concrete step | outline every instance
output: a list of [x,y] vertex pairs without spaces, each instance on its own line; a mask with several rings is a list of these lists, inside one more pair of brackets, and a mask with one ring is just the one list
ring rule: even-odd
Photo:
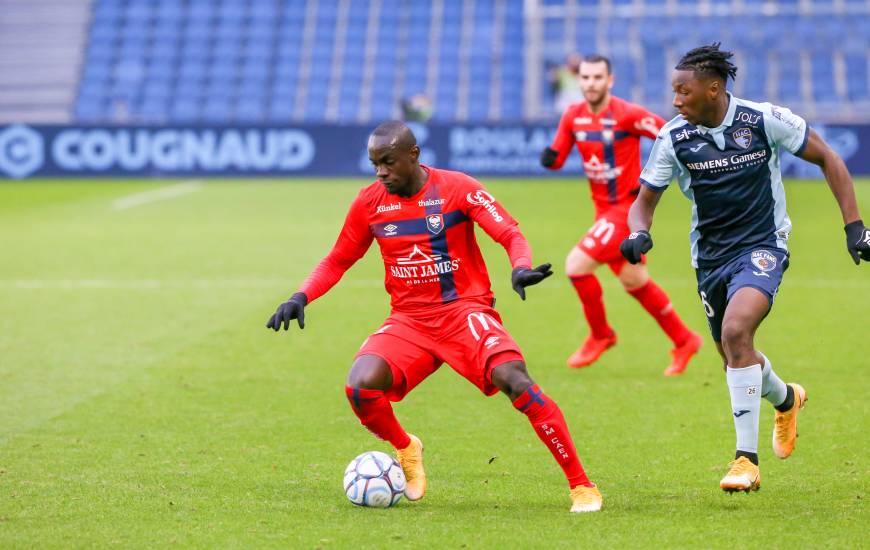
[[69,109],[65,107],[47,106],[20,105],[11,107],[7,106],[0,106],[0,124],[17,123],[46,124],[67,123],[71,121],[72,117]]
[[0,87],[0,105],[21,104],[31,103],[36,104],[48,104],[67,103],[74,99],[75,91],[68,88],[53,87],[33,88],[28,89],[22,88],[16,89],[12,89]]

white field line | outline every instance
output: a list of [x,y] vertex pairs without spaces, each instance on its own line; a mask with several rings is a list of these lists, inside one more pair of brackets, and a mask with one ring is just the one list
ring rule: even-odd
[[[288,291],[293,290],[303,278],[294,277],[285,279],[271,278],[227,278],[207,279],[203,278],[181,279],[113,279],[103,278],[79,279],[0,279],[0,290],[46,290],[107,289],[140,290],[262,288],[286,287]],[[820,279],[789,280],[784,283],[785,288],[815,288],[824,289],[837,288],[863,289],[870,286],[870,281],[864,280]],[[363,288],[383,288],[384,280],[379,278],[350,278],[339,282],[338,287]],[[692,280],[657,280],[663,287],[690,288],[694,291],[696,284]],[[535,292],[563,292],[564,288],[558,285],[544,284],[531,289]],[[619,285],[613,281],[612,287],[616,289]]]
[[198,191],[202,188],[202,183],[196,180],[192,180],[150,191],[138,193],[120,198],[113,201],[111,207],[115,210],[124,210],[138,206],[154,202],[178,197]]
[[[0,290],[76,290],[80,289],[109,290],[119,289],[126,290],[205,289],[252,288],[265,288],[286,287],[288,291],[293,290],[300,279],[295,283],[286,279],[263,279],[252,278],[248,279],[189,279],[185,280],[139,279],[126,280],[120,279],[58,279],[54,280],[40,279],[0,280]],[[341,282],[341,286],[360,288],[374,288],[383,287],[383,279],[359,279]]]

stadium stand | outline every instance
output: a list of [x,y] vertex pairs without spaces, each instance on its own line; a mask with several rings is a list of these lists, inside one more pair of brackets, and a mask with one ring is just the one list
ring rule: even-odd
[[[545,75],[547,65],[561,62],[569,51],[610,55],[617,74],[616,93],[666,114],[670,112],[669,72],[682,52],[715,38],[737,53],[738,77],[734,87],[738,96],[776,100],[813,119],[870,121],[870,1],[864,0],[692,0],[169,0],[102,0],[74,3],[57,0],[0,0],[0,32],[14,5],[18,19],[37,20],[38,15],[21,16],[22,10],[45,3],[84,7],[85,17],[66,17],[73,22],[90,18],[84,41],[62,34],[62,38],[82,45],[84,64],[67,60],[67,82],[55,87],[55,111],[70,112],[78,122],[151,123],[366,122],[400,116],[401,99],[422,93],[433,99],[435,121],[505,121],[551,119],[556,115]],[[22,91],[10,84],[10,69],[0,82],[0,120],[22,119],[22,110],[5,109],[10,97],[51,98],[51,94]],[[4,31],[0,45],[15,42]],[[14,51],[2,59],[19,58]]]
[[0,0],[0,121],[56,122],[61,123],[69,121],[74,107],[82,57],[82,46],[87,39],[90,3],[64,0]]

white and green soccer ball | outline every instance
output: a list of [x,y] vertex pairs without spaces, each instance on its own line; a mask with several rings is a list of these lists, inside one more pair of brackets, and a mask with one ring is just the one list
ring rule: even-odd
[[405,475],[399,463],[392,457],[382,452],[376,451],[369,451],[361,454],[352,460],[345,470],[344,477],[344,489],[349,500],[355,505],[380,508],[386,508],[395,505],[402,497],[406,484]]

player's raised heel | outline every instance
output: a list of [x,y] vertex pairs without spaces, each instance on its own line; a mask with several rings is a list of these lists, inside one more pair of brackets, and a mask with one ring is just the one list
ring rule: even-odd
[[775,411],[775,420],[772,441],[774,454],[781,459],[789,458],[795,448],[797,436],[797,417],[798,413],[804,406],[808,398],[805,390],[800,384],[790,383],[789,385],[792,389],[794,393],[794,403],[790,410],[785,412]]
[[419,438],[414,435],[409,434],[411,442],[405,449],[397,450],[397,459],[401,465],[406,478],[406,487],[404,493],[405,497],[410,501],[415,501],[421,499],[425,494],[427,482],[422,460],[423,449],[423,445]]
[[736,491],[743,491],[748,493],[750,490],[754,491],[758,491],[760,487],[760,471],[758,466],[754,464],[744,456],[742,456],[729,463],[730,469],[720,482],[720,488],[727,492],[732,493]]
[[608,349],[614,346],[617,342],[617,334],[613,331],[610,336],[603,338],[596,338],[591,335],[587,338],[583,345],[568,358],[567,365],[572,368],[581,368],[592,364]]
[[601,509],[603,501],[602,497],[596,485],[589,487],[580,485],[570,490],[570,494],[572,501],[572,505],[570,512],[574,513],[595,512]]
[[691,332],[689,337],[685,343],[671,350],[672,360],[671,364],[664,371],[664,376],[674,376],[682,374],[685,370],[690,359],[698,352],[702,345],[703,341],[702,337],[698,333]]

